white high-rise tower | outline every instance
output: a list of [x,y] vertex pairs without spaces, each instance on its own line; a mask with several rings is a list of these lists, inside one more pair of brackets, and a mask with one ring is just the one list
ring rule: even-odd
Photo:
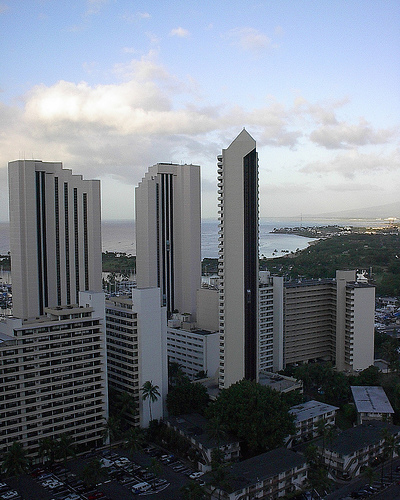
[[20,318],[28,318],[42,315],[45,308],[79,303],[79,291],[101,292],[101,233],[100,180],[83,180],[82,175],[73,175],[71,170],[62,169],[62,163],[44,162],[37,160],[19,160],[9,162],[10,235],[10,245],[12,261],[13,301],[13,315]]
[[258,355],[257,351],[258,339],[258,279],[259,257],[258,230],[259,219],[258,204],[258,159],[255,140],[244,129],[226,150],[224,149],[218,159],[219,227],[219,266],[220,288],[220,329],[221,341],[219,386],[223,389],[244,378],[254,380],[258,380]]
[[181,165],[165,163],[158,163],[150,168],[135,190],[136,234],[136,254],[137,288],[160,287],[162,296],[162,305],[166,305],[168,318],[175,310],[192,315],[192,319],[196,320],[196,292],[201,283],[201,246],[200,166],[196,165]]

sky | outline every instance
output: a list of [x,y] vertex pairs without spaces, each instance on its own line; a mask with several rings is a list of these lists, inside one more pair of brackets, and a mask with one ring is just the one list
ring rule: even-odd
[[134,189],[149,167],[158,162],[190,163],[202,166],[202,217],[217,217],[216,158],[245,127],[257,142],[261,217],[294,217],[383,205],[400,201],[400,1],[394,0],[0,0],[0,220],[8,220],[7,163],[20,158],[63,162],[63,166],[88,179],[101,179],[103,220],[132,218],[134,213]]

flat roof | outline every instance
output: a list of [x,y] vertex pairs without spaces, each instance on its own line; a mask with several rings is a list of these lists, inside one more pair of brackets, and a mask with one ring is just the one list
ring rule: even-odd
[[217,439],[211,438],[207,432],[208,420],[204,417],[196,413],[191,414],[187,414],[176,416],[177,417],[171,416],[165,419],[171,426],[175,427],[181,431],[186,435],[193,438],[204,446],[210,449],[225,445],[231,444],[240,442],[235,438],[228,435],[220,439],[218,444]]
[[295,416],[295,422],[301,422],[307,420],[314,417],[321,416],[329,412],[336,411],[340,408],[314,400],[313,400],[297,405],[290,408],[290,412]]
[[351,389],[356,407],[359,413],[395,413],[383,388],[379,386],[351,386]]
[[[296,467],[301,467],[306,464],[306,460],[304,456],[286,448],[281,447],[243,461],[233,464],[228,470],[228,482],[234,492],[250,486],[256,483],[273,477],[281,473],[292,469]],[[213,484],[212,473],[203,476],[206,482]]]
[[281,392],[287,392],[293,389],[302,389],[302,382],[295,379],[291,377],[283,376],[278,374],[267,372],[259,372],[259,383],[264,386],[268,386],[271,388]]

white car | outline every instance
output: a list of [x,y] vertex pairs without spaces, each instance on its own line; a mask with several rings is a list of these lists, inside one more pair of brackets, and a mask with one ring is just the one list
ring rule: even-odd
[[192,479],[196,479],[202,476],[203,474],[204,476],[204,472],[195,472],[191,474],[190,474],[189,478]]
[[19,494],[18,492],[14,490],[11,490],[7,492],[2,494],[0,498],[6,500],[8,500],[19,496]]

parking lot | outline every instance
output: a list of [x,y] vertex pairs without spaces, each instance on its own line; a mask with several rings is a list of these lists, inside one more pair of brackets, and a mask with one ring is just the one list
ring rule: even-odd
[[[2,481],[0,485],[0,500],[130,500],[144,497],[149,500],[176,500],[180,498],[180,489],[189,479],[189,475],[201,482],[201,473],[198,473],[182,461],[154,447],[149,447],[144,452],[128,453],[124,449],[111,450],[105,450],[89,456],[68,460],[66,468],[59,463],[49,467],[37,467],[28,475],[24,475],[19,478],[10,478]],[[84,467],[95,457],[99,458],[108,473],[108,477],[95,488],[88,488],[80,478]]]

